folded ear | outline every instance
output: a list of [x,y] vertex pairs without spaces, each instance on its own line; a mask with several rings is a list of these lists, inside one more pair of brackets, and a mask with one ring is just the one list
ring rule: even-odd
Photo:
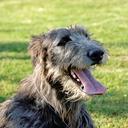
[[46,35],[41,35],[43,36],[33,36],[28,48],[28,51],[32,59],[32,62],[35,67],[38,62],[39,64],[39,59],[42,55],[43,57],[43,43],[45,36]]

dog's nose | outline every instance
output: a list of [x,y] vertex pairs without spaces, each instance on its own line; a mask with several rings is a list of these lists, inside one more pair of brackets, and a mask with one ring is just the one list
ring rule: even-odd
[[103,57],[104,51],[100,50],[89,50],[87,54],[88,57],[93,61],[94,61],[94,64],[97,64],[101,61]]

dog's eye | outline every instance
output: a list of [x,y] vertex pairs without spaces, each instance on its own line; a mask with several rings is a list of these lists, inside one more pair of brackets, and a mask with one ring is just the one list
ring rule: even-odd
[[60,41],[58,44],[58,46],[65,46],[67,42],[71,41],[71,40],[69,36],[64,36]]
[[86,38],[89,38],[89,34],[87,33],[84,34]]
[[85,37],[89,37],[89,36],[86,32]]

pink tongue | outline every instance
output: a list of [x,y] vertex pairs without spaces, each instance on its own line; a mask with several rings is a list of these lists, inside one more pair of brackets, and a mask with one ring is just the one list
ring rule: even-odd
[[93,76],[92,76],[90,71],[86,69],[87,70],[81,71],[74,71],[74,72],[81,81],[81,82],[84,87],[83,91],[87,94],[90,95],[95,95],[104,94],[106,91],[106,89],[103,85],[93,78]]

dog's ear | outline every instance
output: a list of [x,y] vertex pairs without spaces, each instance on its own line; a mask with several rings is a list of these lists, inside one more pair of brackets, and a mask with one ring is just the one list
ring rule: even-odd
[[39,64],[40,59],[39,58],[43,57],[43,42],[45,38],[45,35],[40,35],[42,36],[33,36],[28,48],[28,51],[32,59],[32,62],[35,67],[38,62]]

